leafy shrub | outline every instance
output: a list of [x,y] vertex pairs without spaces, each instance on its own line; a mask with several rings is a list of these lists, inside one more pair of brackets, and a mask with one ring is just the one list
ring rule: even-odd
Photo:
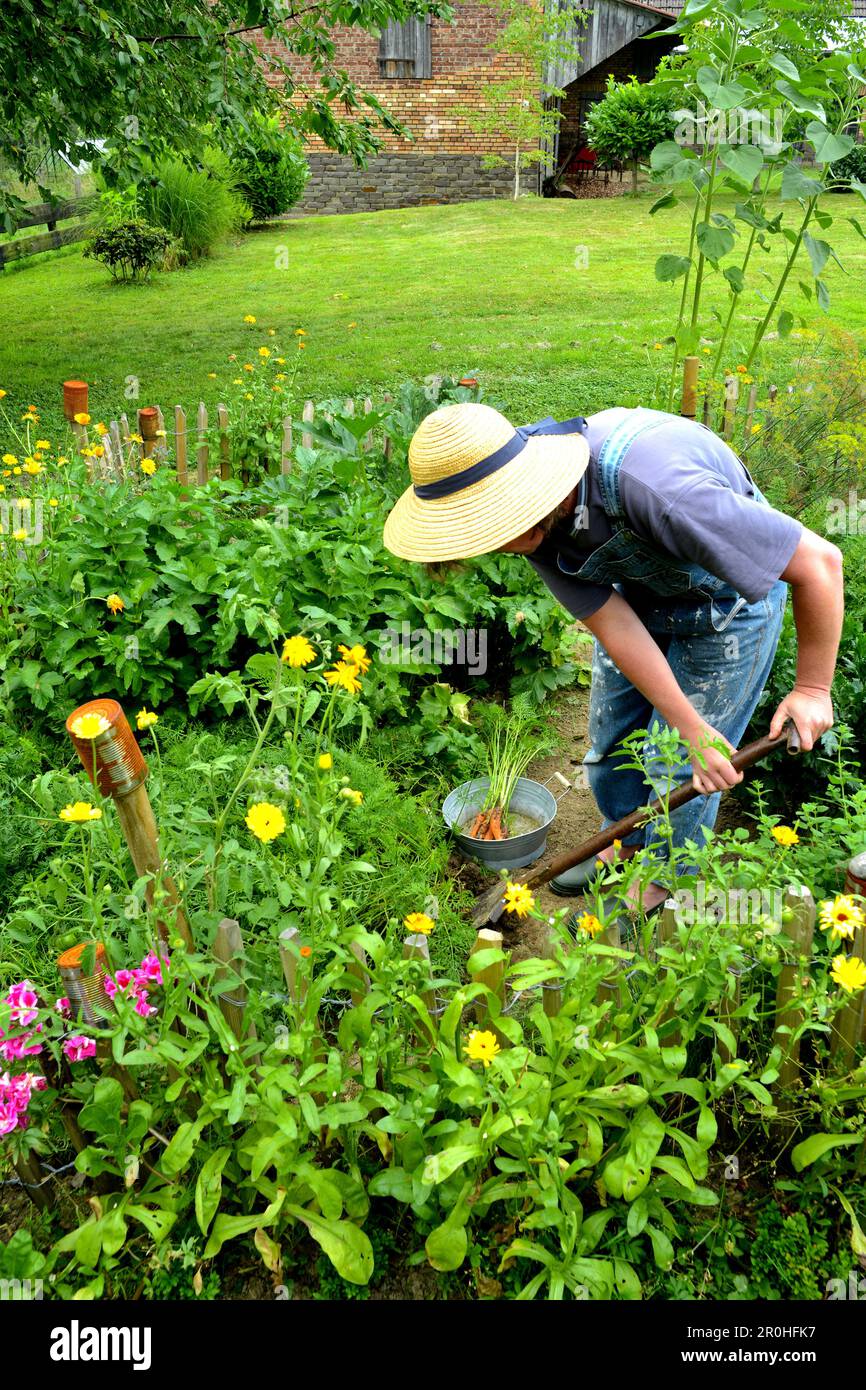
[[153,269],[162,266],[167,255],[175,246],[176,238],[163,228],[141,220],[121,221],[109,228],[98,232],[86,245],[83,254],[105,264],[115,281],[128,283],[147,279]]
[[785,1216],[774,1206],[767,1205],[761,1213],[751,1251],[752,1270],[758,1296],[787,1300],[821,1300],[824,1290],[819,1282],[819,1272],[828,1252],[827,1242],[821,1235],[813,1235],[808,1218],[801,1212]]
[[637,189],[638,162],[648,158],[654,146],[672,135],[675,124],[666,96],[649,83],[641,83],[634,76],[627,82],[619,83],[610,74],[605,97],[593,106],[587,115],[586,126],[589,143],[605,164],[626,164],[632,169],[633,187]]
[[140,204],[148,220],[164,228],[181,241],[190,259],[195,260],[210,254],[217,244],[242,228],[251,215],[249,205],[238,190],[229,162],[221,150],[207,149],[205,165],[195,169],[178,159],[167,159],[160,162],[141,186],[139,192]]
[[247,134],[228,151],[238,187],[250,205],[253,217],[260,219],[277,216],[296,204],[302,195],[310,174],[302,144],[282,129],[278,117],[267,117],[259,113],[252,113]]
[[832,165],[830,172],[834,181],[841,181],[849,187],[853,178],[866,184],[866,141],[857,144],[843,159]]

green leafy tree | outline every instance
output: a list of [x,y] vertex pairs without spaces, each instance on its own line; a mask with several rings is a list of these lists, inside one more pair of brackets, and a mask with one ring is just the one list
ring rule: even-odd
[[[496,54],[513,59],[507,75],[483,86],[481,108],[459,108],[459,113],[475,133],[486,136],[499,147],[483,155],[484,168],[513,167],[513,198],[520,196],[520,171],[536,163],[546,169],[551,166],[554,138],[562,116],[558,104],[565,91],[547,76],[565,63],[580,58],[580,37],[588,14],[573,0],[562,0],[558,10],[520,0],[483,0],[495,13],[503,26],[491,48]],[[500,149],[512,150],[507,159]]]
[[[697,350],[702,335],[715,329],[707,316],[705,288],[714,276],[727,282],[727,312],[710,311],[722,330],[717,334],[713,373],[720,371],[730,344],[736,344],[746,370],[750,372],[771,329],[784,339],[795,325],[795,314],[782,300],[797,281],[804,298],[826,311],[831,296],[824,272],[837,257],[827,234],[835,218],[822,204],[824,195],[842,185],[866,199],[866,185],[855,175],[840,179],[835,171],[856,146],[852,132],[864,122],[866,67],[862,30],[851,27],[851,47],[829,47],[818,10],[806,0],[765,0],[761,7],[743,0],[689,0],[670,32],[681,37],[686,54],[679,64],[660,74],[653,83],[679,113],[711,112],[693,141],[680,130],[652,150],[650,161],[656,179],[668,188],[650,209],[653,214],[685,201],[692,209],[686,254],[664,253],[657,258],[655,273],[660,283],[682,281],[675,327],[668,404],[674,401],[679,360]],[[783,252],[782,268],[771,280],[755,263],[776,244]],[[815,171],[804,168],[793,142],[802,137]],[[721,193],[735,194],[733,216],[718,207]],[[861,220],[849,216],[849,223],[866,239]],[[799,279],[800,267],[807,257],[811,274]]]
[[587,117],[586,126],[589,144],[605,164],[626,164],[631,169],[633,192],[637,192],[639,163],[648,158],[656,144],[670,137],[674,129],[674,121],[667,96],[650,84],[638,82],[634,76],[628,82],[618,83],[611,74],[608,79],[606,96],[593,106]]
[[[336,63],[334,31],[349,25],[375,33],[389,21],[427,13],[451,15],[447,0],[313,0],[297,8],[284,0],[57,0],[6,0],[0,11],[0,162],[22,185],[36,184],[45,198],[50,191],[39,183],[39,170],[49,155],[63,153],[74,163],[90,161],[115,180],[128,183],[138,180],[146,162],[177,153],[194,160],[207,142],[204,126],[243,130],[249,111],[281,112],[290,130],[300,137],[315,136],[360,164],[379,147],[378,130],[399,128],[373,94],[359,87]],[[0,190],[0,216],[10,231],[23,201],[10,189]],[[307,86],[292,72],[300,59],[314,76]],[[268,41],[267,58],[262,62],[261,39]]]

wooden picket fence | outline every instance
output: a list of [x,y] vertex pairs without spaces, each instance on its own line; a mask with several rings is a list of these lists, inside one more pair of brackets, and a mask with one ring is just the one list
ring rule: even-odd
[[[201,401],[195,414],[189,416],[182,406],[176,405],[167,418],[159,406],[140,409],[133,425],[125,412],[109,422],[106,433],[96,438],[88,427],[72,423],[79,451],[97,443],[105,450],[101,458],[87,460],[91,476],[119,481],[138,472],[142,459],[151,458],[160,463],[172,459],[179,484],[187,486],[191,476],[196,484],[205,485],[213,475],[227,481],[233,474],[230,446],[230,418],[228,408],[222,403],[217,405],[215,433],[206,405]],[[300,423],[300,445],[308,448],[314,443],[311,431],[317,419],[315,402],[308,399],[303,406],[300,422],[287,415],[282,421],[279,472],[286,476],[292,471],[295,434]],[[346,397],[342,408],[347,415],[371,414],[373,401],[367,396],[361,401]],[[360,440],[363,450],[369,450],[373,443],[373,428]],[[387,457],[390,451],[390,440],[386,437],[383,448]],[[322,419],[333,419],[329,412],[323,412]],[[241,470],[241,481],[246,481],[245,470]],[[216,447],[211,447],[216,433]]]
[[[758,382],[750,381],[746,394],[741,391],[741,375],[729,374],[725,377],[724,391],[721,397],[708,388],[702,392],[699,380],[700,358],[690,355],[683,360],[683,381],[680,414],[687,418],[700,421],[730,443],[739,435],[745,443],[750,439],[755,419],[760,388]],[[767,399],[771,411],[780,397],[777,385],[770,385],[767,391]]]

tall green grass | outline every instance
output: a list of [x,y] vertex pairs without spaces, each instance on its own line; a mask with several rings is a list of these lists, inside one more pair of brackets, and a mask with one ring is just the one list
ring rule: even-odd
[[151,179],[143,183],[139,191],[140,208],[148,221],[162,227],[180,239],[190,260],[194,261],[208,255],[218,244],[243,228],[252,215],[249,205],[239,191],[228,158],[219,150],[209,148],[203,168],[192,168],[177,159],[166,159],[155,166]]

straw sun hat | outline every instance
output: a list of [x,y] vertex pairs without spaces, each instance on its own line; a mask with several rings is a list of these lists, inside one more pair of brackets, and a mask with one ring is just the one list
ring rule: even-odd
[[416,431],[409,446],[409,467],[412,483],[388,515],[382,539],[393,554],[413,561],[430,563],[480,555],[494,550],[527,531],[560,505],[585,472],[589,458],[584,419],[576,418],[560,424],[550,418],[516,430],[501,413],[484,404],[467,402],[445,406],[426,416]]

